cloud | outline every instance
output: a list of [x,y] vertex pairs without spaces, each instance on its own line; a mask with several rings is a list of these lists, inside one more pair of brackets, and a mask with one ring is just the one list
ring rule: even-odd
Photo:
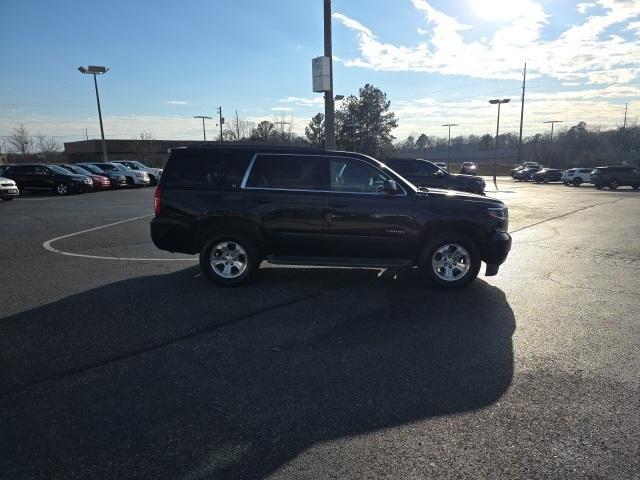
[[278,102],[283,103],[292,103],[298,106],[307,107],[315,107],[324,105],[324,96],[310,97],[308,98],[292,96],[287,96],[278,100]]
[[582,2],[577,4],[576,8],[579,13],[582,14],[586,13],[587,10],[596,6],[596,4],[592,2]]
[[290,107],[272,107],[271,110],[274,111],[281,111],[285,112],[292,111],[292,108]]
[[564,81],[583,81],[594,83],[627,82],[640,74],[640,43],[627,41],[618,35],[606,35],[612,27],[636,28],[636,20],[640,20],[640,0],[599,0],[598,5],[604,10],[604,14],[591,16],[576,25],[571,26],[550,40],[542,40],[542,30],[549,22],[549,16],[539,4],[531,0],[521,0],[516,17],[496,30],[490,38],[467,42],[462,33],[471,28],[432,6],[425,0],[412,0],[412,4],[424,17],[430,29],[426,39],[412,46],[398,45],[382,41],[368,28],[357,21],[337,12],[333,17],[357,35],[359,57],[342,60],[344,65],[382,71],[412,71],[497,79],[520,79],[523,61],[528,61],[530,79],[545,75]]
[[176,100],[170,100],[168,101],[163,102],[170,105],[187,105],[190,103],[186,101]]

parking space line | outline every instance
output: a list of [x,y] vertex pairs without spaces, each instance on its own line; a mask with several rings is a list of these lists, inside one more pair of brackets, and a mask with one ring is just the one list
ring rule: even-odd
[[51,252],[62,255],[93,259],[127,261],[187,261],[192,262],[197,261],[197,259],[189,258],[145,258],[127,257],[105,256],[83,254],[65,251],[54,248],[51,244],[57,241],[90,232],[137,220],[153,216],[153,214],[149,214],[137,217],[136,217],[84,230],[61,236],[45,241],[42,245],[45,249]]

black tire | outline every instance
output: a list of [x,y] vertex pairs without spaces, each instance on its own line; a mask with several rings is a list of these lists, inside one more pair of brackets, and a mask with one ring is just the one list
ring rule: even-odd
[[633,190],[638,190],[640,187],[640,185],[634,185],[632,186]]
[[[234,233],[217,234],[210,237],[205,243],[200,252],[199,260],[202,273],[212,282],[218,285],[227,287],[238,286],[246,283],[259,267],[261,260],[254,242],[244,234]],[[235,246],[229,251],[237,251],[239,246],[244,253],[237,256],[237,259],[241,262],[246,262],[246,266],[242,272],[238,274],[239,268],[230,265],[230,274],[236,276],[230,277],[225,277],[223,273],[212,265],[211,258],[213,250],[220,245],[226,243]],[[221,264],[225,262],[222,250],[219,250],[221,254],[220,257]]]
[[618,179],[611,179],[608,184],[608,188],[611,190],[616,190],[619,186],[619,182],[616,180]]
[[57,184],[56,183],[55,189],[56,193],[61,196],[64,196],[69,194],[71,189],[70,190],[70,186],[65,183],[61,182]]
[[542,180],[544,184],[549,183],[550,180],[549,177],[544,177]]
[[[467,237],[456,232],[443,232],[429,241],[425,247],[419,261],[420,267],[431,284],[436,286],[448,288],[461,288],[472,282],[477,276],[481,266],[480,251],[474,242]],[[436,268],[432,262],[438,261],[438,250],[444,249],[448,245],[454,245],[463,248],[466,252],[465,258],[468,269],[463,275],[456,278],[454,273],[451,280],[445,280],[436,272]],[[454,267],[452,271],[461,272]]]
[[595,188],[599,190],[603,188],[603,186],[599,184],[597,184],[596,183]]
[[14,197],[2,197],[2,200],[5,201],[9,201],[13,200]]
[[581,185],[582,181],[582,179],[580,178],[574,178],[572,182],[572,183],[575,187],[579,187]]
[[127,187],[133,187],[135,185],[132,177],[127,176],[125,177],[126,179]]

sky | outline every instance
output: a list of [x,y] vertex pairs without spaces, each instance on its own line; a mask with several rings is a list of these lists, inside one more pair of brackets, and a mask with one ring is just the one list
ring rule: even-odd
[[[201,139],[202,125],[193,115],[216,116],[219,105],[228,121],[235,115],[254,122],[284,116],[301,135],[312,116],[324,110],[322,94],[312,92],[311,59],[323,53],[323,0],[204,0],[70,1],[0,0],[0,142],[20,123],[31,132],[54,137],[60,142],[100,137],[93,80],[76,69],[82,65],[106,65],[110,70],[98,79],[106,138],[130,139],[149,132],[156,139]],[[610,128],[622,125],[626,102],[630,124],[640,117],[640,0],[601,0],[590,2],[563,0],[333,0],[334,93],[350,96],[367,82],[386,92],[400,124],[393,133],[400,140],[411,134],[447,136],[446,123],[458,123],[451,135],[494,133],[497,109],[487,101],[492,98],[511,98],[501,111],[501,131],[518,131],[523,67],[527,62],[527,85],[524,118],[524,135],[548,131],[547,120],[561,120],[560,129],[584,121],[592,127]],[[216,130],[216,119],[206,121],[210,139]]]

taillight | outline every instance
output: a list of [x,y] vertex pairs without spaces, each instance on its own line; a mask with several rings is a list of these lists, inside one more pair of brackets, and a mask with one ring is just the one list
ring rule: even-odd
[[162,191],[160,187],[159,186],[155,189],[154,198],[154,211],[156,216],[160,214],[162,205]]

